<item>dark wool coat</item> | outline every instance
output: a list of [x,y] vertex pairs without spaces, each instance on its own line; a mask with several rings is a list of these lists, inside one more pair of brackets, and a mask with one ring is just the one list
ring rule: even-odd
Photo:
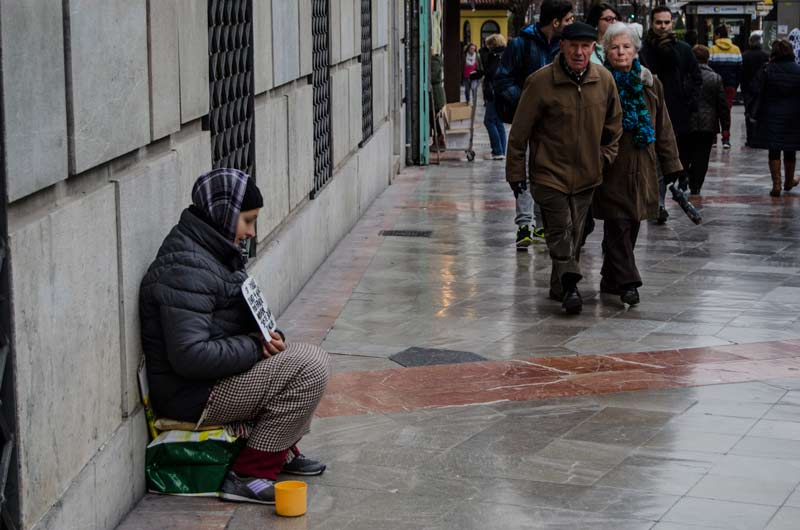
[[701,63],[700,67],[703,80],[703,84],[698,103],[698,111],[691,116],[690,123],[692,132],[710,132],[715,133],[730,130],[730,114],[724,90],[724,83],[722,77],[707,65]]
[[218,379],[242,373],[254,366],[262,357],[258,342],[247,335],[259,329],[240,291],[242,284],[247,277],[239,249],[203,219],[198,210],[191,208],[183,211],[179,222],[167,236],[141,283],[140,300],[141,338],[146,361],[152,402],[157,414],[177,420],[198,421],[204,409],[212,388]]
[[750,90],[751,84],[756,75],[763,65],[769,61],[769,54],[759,46],[748,49],[742,53],[742,57],[743,61],[742,68],[741,89],[744,94],[748,94]]
[[670,117],[666,107],[663,87],[659,80],[651,77],[645,80],[645,101],[656,136],[656,142],[642,149],[635,147],[633,143],[633,131],[625,131],[619,143],[618,157],[606,172],[601,186],[595,191],[592,212],[597,219],[625,219],[642,220],[655,218],[658,214],[659,198],[659,189],[656,162],[660,162],[663,173],[667,175],[682,170]]
[[673,47],[666,53],[660,50],[650,42],[645,39],[643,47],[639,54],[642,64],[651,70],[659,79],[663,85],[666,102],[675,133],[680,134],[688,133],[690,129],[690,115],[697,110],[697,99],[702,83],[702,78],[697,61],[689,45],[682,41],[676,41]]
[[767,149],[796,151],[800,149],[800,65],[790,59],[783,61],[770,63],[757,76],[753,83],[753,87],[757,89],[762,86],[763,81],[766,76],[765,92],[759,95],[760,106],[756,119],[756,124],[751,142],[752,147]]

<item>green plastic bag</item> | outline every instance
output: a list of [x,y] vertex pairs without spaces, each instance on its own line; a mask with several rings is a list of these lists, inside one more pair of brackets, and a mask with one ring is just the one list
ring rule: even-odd
[[160,433],[148,446],[146,452],[146,476],[149,491],[157,493],[176,495],[205,496],[217,496],[228,469],[243,447],[245,440],[232,437],[222,429],[198,432],[190,431],[168,431]]

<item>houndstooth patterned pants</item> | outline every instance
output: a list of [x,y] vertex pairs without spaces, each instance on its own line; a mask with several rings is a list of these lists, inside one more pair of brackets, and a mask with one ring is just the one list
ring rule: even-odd
[[319,347],[303,343],[289,343],[285,351],[259,362],[247,372],[222,379],[215,385],[198,425],[225,425],[242,434],[241,424],[249,424],[248,447],[258,450],[272,452],[282,451],[294,445],[308,432],[313,414],[326,389],[330,374],[330,361],[327,353]]

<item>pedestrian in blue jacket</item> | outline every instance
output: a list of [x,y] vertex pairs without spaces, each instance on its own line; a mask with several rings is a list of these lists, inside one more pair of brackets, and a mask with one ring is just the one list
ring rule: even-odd
[[[495,105],[498,115],[507,123],[511,123],[524,83],[528,76],[552,62],[560,48],[560,35],[564,27],[574,22],[573,5],[567,0],[544,0],[540,9],[540,19],[538,23],[524,27],[516,38],[511,40],[504,52],[493,82]],[[535,204],[527,186],[527,180],[523,175],[521,180],[509,183],[516,199],[516,212],[515,223],[518,227],[516,237],[516,248],[524,251],[532,242],[533,237],[544,238],[544,231],[542,227],[537,227],[537,219],[541,222],[541,214]]]

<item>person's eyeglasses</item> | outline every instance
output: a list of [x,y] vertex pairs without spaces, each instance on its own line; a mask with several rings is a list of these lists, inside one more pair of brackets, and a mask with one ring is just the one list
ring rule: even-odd
[[572,15],[565,19],[566,24],[567,23],[574,23],[575,19],[575,17],[576,16]]
[[608,23],[611,24],[615,23],[618,19],[614,16],[605,16],[607,17],[602,17],[599,19]]

